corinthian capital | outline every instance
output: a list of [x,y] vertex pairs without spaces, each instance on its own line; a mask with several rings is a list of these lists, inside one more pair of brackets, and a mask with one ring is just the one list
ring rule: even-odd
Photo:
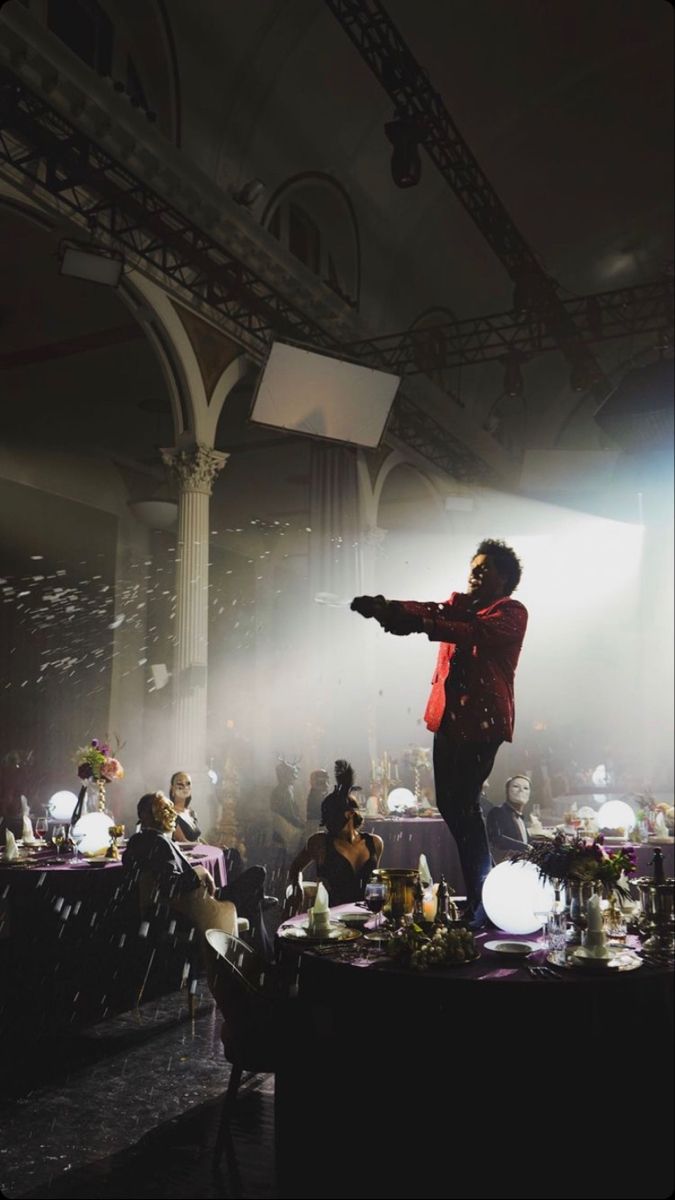
[[160,450],[162,460],[178,483],[180,490],[197,492],[210,495],[217,475],[224,466],[230,455],[199,444],[188,448],[164,448]]

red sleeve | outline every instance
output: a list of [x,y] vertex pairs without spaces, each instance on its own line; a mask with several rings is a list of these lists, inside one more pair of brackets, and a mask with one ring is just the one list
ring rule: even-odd
[[405,611],[422,617],[422,631],[427,634],[429,640],[457,645],[468,645],[479,642],[488,647],[494,648],[516,642],[522,642],[526,629],[528,616],[526,608],[519,602],[506,598],[477,613],[468,612],[470,597],[463,593],[455,593],[445,604],[404,602]]

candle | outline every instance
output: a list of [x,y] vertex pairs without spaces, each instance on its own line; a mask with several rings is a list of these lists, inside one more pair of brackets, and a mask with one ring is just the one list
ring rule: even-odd
[[437,898],[432,888],[428,888],[423,895],[423,913],[425,920],[431,922],[435,919],[437,908]]

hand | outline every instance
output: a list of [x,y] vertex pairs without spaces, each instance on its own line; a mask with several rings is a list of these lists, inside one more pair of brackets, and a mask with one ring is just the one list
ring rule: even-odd
[[398,636],[404,636],[414,633],[422,632],[422,619],[419,615],[407,613],[402,603],[398,601],[391,601],[386,604],[386,608],[382,615],[377,618],[385,631]]
[[209,896],[214,896],[216,889],[215,882],[209,871],[202,866],[196,866],[195,869],[200,877],[200,881]]
[[374,597],[366,596],[355,597],[352,601],[350,606],[351,610],[358,612],[367,619],[374,618],[379,619],[378,614],[381,614],[387,603],[385,599],[381,594]]

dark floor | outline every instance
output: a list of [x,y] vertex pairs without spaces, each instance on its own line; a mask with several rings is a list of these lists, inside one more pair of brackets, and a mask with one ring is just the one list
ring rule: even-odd
[[230,1074],[220,1043],[220,1018],[202,979],[195,1019],[189,1018],[185,993],[175,992],[87,1029],[53,1038],[49,1045],[28,1046],[14,1057],[15,1069],[0,1073],[0,1109],[4,1131],[0,1151],[0,1191],[3,1197],[52,1197],[118,1200],[152,1197],[213,1200],[230,1197],[274,1199],[273,1076],[258,1075],[243,1079],[232,1124],[232,1152],[224,1157],[219,1171],[213,1171],[211,1149],[214,1143],[220,1103]]

